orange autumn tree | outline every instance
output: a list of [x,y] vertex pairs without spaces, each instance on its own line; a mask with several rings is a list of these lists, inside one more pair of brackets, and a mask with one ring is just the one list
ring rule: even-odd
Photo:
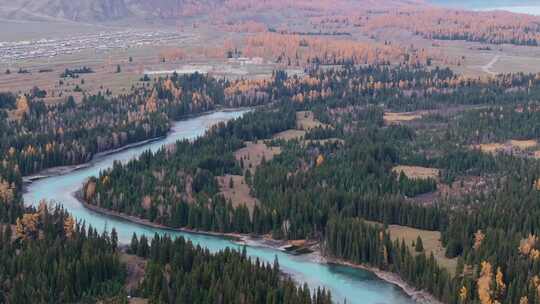
[[16,103],[16,108],[14,111],[14,115],[16,119],[20,120],[26,115],[29,113],[30,109],[28,97],[26,95],[22,95],[17,98]]
[[540,41],[540,17],[526,14],[519,14],[501,11],[487,12],[441,9],[435,8],[431,9],[401,9],[393,10],[368,18],[358,18],[357,22],[363,26],[363,31],[371,33],[381,29],[392,28],[406,29],[427,39],[442,39],[476,41],[498,44],[507,43],[522,45],[538,45]]
[[499,299],[503,298],[504,294],[506,291],[506,285],[504,281],[504,277],[500,267],[497,267],[494,278],[492,265],[488,261],[483,261],[480,266],[481,266],[481,270],[480,275],[477,281],[478,297],[481,304],[500,304]]
[[54,207],[47,205],[46,201],[42,200],[39,204],[37,211],[23,214],[22,216],[16,220],[15,234],[17,239],[23,241],[40,239],[44,239],[45,232],[44,230],[49,229],[54,225],[63,231],[63,235],[67,238],[72,238],[76,230],[76,220],[70,215],[63,212],[61,217],[53,217],[50,215],[63,210],[58,207]]
[[318,62],[322,64],[337,64],[348,62],[355,64],[376,64],[394,62],[412,64],[424,64],[428,62],[430,57],[425,50],[414,50],[401,47],[393,44],[373,43],[360,42],[351,40],[330,38],[326,37],[315,37],[287,34],[269,33],[261,33],[247,37],[244,44],[243,54],[248,57],[261,57],[274,60],[284,65],[302,66],[308,63]]
[[518,248],[520,253],[524,256],[529,258],[534,261],[539,259],[540,257],[540,250],[536,249],[538,242],[538,237],[534,235],[530,234],[527,238],[521,240],[520,243],[519,248]]
[[252,102],[260,104],[261,103],[270,101],[270,95],[266,92],[264,92],[274,84],[274,79],[240,79],[235,81],[231,81],[228,86],[224,88],[225,100],[229,106],[236,106],[241,105],[243,100],[248,100]]
[[22,218],[18,218],[16,222],[16,234],[17,238],[25,240],[32,239],[36,239],[38,236],[38,223],[40,215],[39,213],[32,213],[28,214],[24,214]]
[[484,260],[481,264],[481,272],[477,282],[478,294],[479,299],[481,304],[495,304],[493,296],[493,292],[491,289],[493,277],[492,268],[491,264]]
[[13,200],[14,198],[15,189],[14,185],[11,184],[0,177],[0,203],[10,204]]
[[75,227],[76,223],[74,218],[70,215],[66,217],[64,221],[64,232],[67,238],[72,238],[75,231]]

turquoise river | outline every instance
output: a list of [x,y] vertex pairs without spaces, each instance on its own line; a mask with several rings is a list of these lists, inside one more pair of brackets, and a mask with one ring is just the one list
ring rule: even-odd
[[[238,244],[226,238],[152,228],[106,216],[93,212],[85,208],[74,198],[73,193],[80,188],[82,184],[88,177],[98,175],[100,171],[110,168],[115,160],[124,162],[134,158],[144,151],[149,149],[155,151],[164,145],[173,143],[180,139],[191,139],[202,135],[212,125],[221,121],[226,121],[241,116],[244,111],[220,111],[176,122],[168,136],[163,139],[97,158],[87,167],[64,174],[36,180],[27,186],[24,198],[26,204],[36,205],[42,199],[52,202],[60,203],[80,221],[99,229],[117,229],[120,243],[128,243],[134,231],[138,235],[170,234],[174,236],[182,236],[213,251],[217,251],[226,247],[241,248]],[[330,290],[337,303],[382,304],[410,304],[415,303],[400,288],[377,278],[373,273],[349,267],[331,265],[317,262],[311,255],[301,256],[293,256],[276,249],[260,246],[248,246],[247,251],[249,255],[271,263],[277,255],[282,270],[300,282],[306,282],[311,288],[324,287]]]

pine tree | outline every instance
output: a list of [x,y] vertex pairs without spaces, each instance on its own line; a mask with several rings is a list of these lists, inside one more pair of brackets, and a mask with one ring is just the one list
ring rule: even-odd
[[420,236],[418,236],[415,244],[415,251],[418,252],[423,252],[424,250],[423,244],[422,240]]

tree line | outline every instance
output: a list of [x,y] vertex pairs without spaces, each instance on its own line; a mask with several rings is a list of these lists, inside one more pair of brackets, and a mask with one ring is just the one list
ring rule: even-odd
[[182,238],[177,238],[173,240],[167,236],[160,236],[156,234],[149,244],[145,236],[138,237],[134,234],[129,249],[130,253],[135,254],[148,260],[144,277],[136,295],[149,299],[150,303],[278,303],[332,304],[330,293],[323,289],[312,290],[306,285],[297,287],[294,281],[281,273],[277,257],[273,264],[261,262],[258,258],[254,260],[248,257],[245,247],[241,252],[230,248],[214,253]]

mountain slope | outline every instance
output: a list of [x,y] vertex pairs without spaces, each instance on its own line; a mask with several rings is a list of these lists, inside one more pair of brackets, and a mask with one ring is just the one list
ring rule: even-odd
[[90,22],[98,22],[121,19],[129,16],[130,12],[124,0],[0,0],[0,17],[8,19],[27,20],[66,20]]
[[276,0],[272,1],[262,0],[120,0],[0,0],[0,18],[19,20],[65,20],[95,23],[120,20],[129,17],[135,17],[149,19],[164,19],[213,14],[221,14],[226,16],[232,13],[271,11],[276,9],[309,11],[310,12],[324,11],[329,12],[345,12],[354,9],[368,9],[406,5],[416,5],[423,2],[423,0],[294,0]]

